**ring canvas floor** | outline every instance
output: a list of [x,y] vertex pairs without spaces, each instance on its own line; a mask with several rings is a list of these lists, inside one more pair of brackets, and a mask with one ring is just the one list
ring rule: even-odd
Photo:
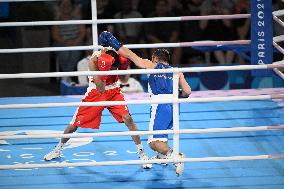
[[[146,170],[139,165],[103,166],[56,168],[42,168],[10,170],[0,170],[0,189],[45,189],[98,188],[115,189],[119,188],[128,189],[144,189],[205,188],[215,189],[219,188],[266,189],[279,189],[284,188],[284,159],[276,160],[233,161],[219,162],[202,162],[186,163],[184,174],[177,178],[173,165],[166,165],[154,164],[152,169]],[[201,128],[255,126],[271,126],[284,125],[284,111],[283,100],[263,100],[257,101],[213,102],[184,104],[180,104],[180,128]],[[187,134],[180,135],[180,151],[189,157],[248,156],[268,154],[284,154],[284,131],[276,131],[247,132],[229,133]],[[8,134],[12,135],[23,134],[40,134],[61,133],[70,120],[76,109],[75,107],[57,108],[5,109],[0,109],[0,135]],[[70,140],[70,144],[63,152],[63,157],[51,162],[81,162],[123,160],[137,160],[136,147],[129,136],[120,136],[118,137],[105,137],[74,139]],[[43,156],[51,150],[57,143],[59,139],[28,139],[24,140],[0,140],[0,164],[16,164],[51,163],[43,161]],[[82,96],[49,96],[47,97],[32,97],[0,98],[0,104],[31,103],[62,102],[79,102]],[[269,93],[284,93],[282,88],[277,89],[255,90],[197,92],[193,93],[192,97],[229,96],[239,94],[251,95]],[[150,105],[130,105],[129,109],[139,130],[148,130]],[[116,122],[106,109],[103,114],[101,129],[96,132],[117,131],[128,131],[125,125]],[[154,155],[147,145],[147,136],[141,136],[144,147],[150,157]],[[145,94],[126,95],[126,99],[147,98]],[[78,132],[95,132],[90,129],[79,129]]]

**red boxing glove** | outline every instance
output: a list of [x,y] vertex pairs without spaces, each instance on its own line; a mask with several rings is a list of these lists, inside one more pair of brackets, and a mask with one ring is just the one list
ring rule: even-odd
[[[111,67],[115,60],[113,56],[112,58],[112,56],[108,54],[102,53],[100,57],[98,59],[98,70],[101,71],[108,71],[112,68]],[[109,77],[107,76],[103,75],[98,77],[103,81],[104,81]]]
[[118,69],[121,70],[127,70],[130,62],[129,63],[129,59],[123,56],[119,55],[119,61],[120,63]]

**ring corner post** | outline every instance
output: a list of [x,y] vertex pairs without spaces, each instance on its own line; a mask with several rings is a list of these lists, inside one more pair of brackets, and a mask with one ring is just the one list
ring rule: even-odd
[[97,1],[95,0],[91,0],[91,4],[92,18],[92,30],[93,46],[96,46],[94,47],[93,47],[93,51],[97,51],[98,49],[98,37],[97,22]]
[[179,72],[178,68],[175,68],[173,74],[173,96],[174,100],[173,107],[173,132],[174,130],[173,139],[173,158],[175,163],[175,158],[176,158],[179,152],[179,116],[179,109],[178,96],[179,78]]

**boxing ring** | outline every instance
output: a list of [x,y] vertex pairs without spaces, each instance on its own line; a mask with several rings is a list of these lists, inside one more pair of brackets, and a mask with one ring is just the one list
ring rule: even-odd
[[[178,99],[177,91],[178,73],[183,72],[203,72],[237,70],[264,70],[271,69],[283,79],[283,73],[278,69],[283,67],[283,60],[266,65],[254,65],[176,68],[165,70],[140,70],[110,71],[106,74],[125,74],[174,73],[174,99],[149,100],[148,94],[140,94],[126,95],[126,101],[83,103],[80,96],[29,97],[7,98],[0,98],[0,188],[86,188],[90,187],[97,188],[204,188],[282,188],[284,184],[284,99],[284,88],[258,89],[223,91],[202,91],[194,92],[189,99]],[[88,129],[80,129],[78,133],[63,135],[62,131],[71,119],[77,106],[113,105],[128,104],[130,112],[140,131],[130,133],[125,126],[117,123],[108,111],[103,112],[101,128],[98,132]],[[147,135],[156,133],[168,133],[175,154],[182,151],[187,157],[180,159],[148,160],[155,165],[147,171],[139,166],[145,162],[138,159],[135,146],[129,135],[140,134],[146,151],[151,158],[154,154],[146,145]],[[150,103],[174,103],[174,127],[172,131],[148,131]],[[240,40],[236,41],[211,41],[158,44],[131,44],[126,46],[133,48],[173,47],[233,44],[249,44],[250,40]],[[0,74],[0,79],[54,77],[89,75],[94,74],[103,76],[107,72],[71,72]],[[67,47],[57,47],[14,49],[0,49],[0,53],[35,52],[70,50],[84,50],[97,48],[95,38],[93,46]],[[57,143],[59,139],[67,136],[71,138],[63,152],[64,156],[56,161],[44,162],[43,157]],[[157,21],[170,21],[202,19],[227,19],[248,18],[250,15],[219,15],[219,16],[164,18],[154,18]],[[79,24],[83,23],[97,25],[92,21],[66,21],[60,22],[51,22],[15,23],[0,23],[0,27],[11,26],[30,25]],[[185,171],[181,177],[176,177],[173,166],[159,163],[185,162]],[[97,23],[116,23],[131,22],[131,19],[97,20]],[[277,44],[284,38],[276,36],[273,45],[282,52],[282,48]],[[274,12],[274,19],[276,20],[282,12]],[[153,18],[144,18],[137,21],[146,22]],[[94,14],[95,3],[91,5]]]

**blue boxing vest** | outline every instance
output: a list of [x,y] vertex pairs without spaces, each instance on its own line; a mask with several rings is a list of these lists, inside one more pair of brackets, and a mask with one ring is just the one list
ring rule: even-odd
[[[154,99],[158,99],[173,98],[173,73],[159,73],[155,74],[150,74],[149,77],[149,93],[151,94],[151,98]],[[173,106],[170,102],[169,104],[152,104],[151,107],[150,119],[149,128],[150,131],[157,130],[167,130],[172,129],[173,123]],[[156,135],[149,135],[148,143],[149,143],[156,140],[163,141],[165,141],[164,142],[168,140],[168,135],[166,134],[158,134]],[[172,67],[167,64],[158,63],[155,69],[167,69]]]
[[[153,95],[164,94],[172,94],[173,92],[173,73],[159,73],[155,74],[150,74],[149,77],[148,81],[149,83],[149,92],[153,94]],[[155,69],[164,69],[173,68],[167,64],[158,63]]]

